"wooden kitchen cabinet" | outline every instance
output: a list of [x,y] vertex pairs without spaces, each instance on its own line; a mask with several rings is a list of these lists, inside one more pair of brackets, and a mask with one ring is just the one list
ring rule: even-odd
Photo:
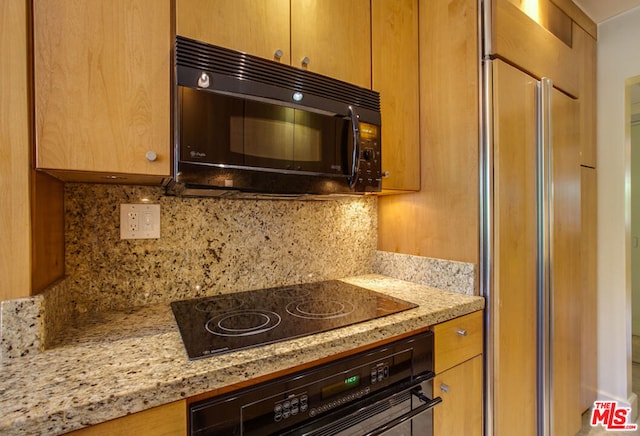
[[308,70],[325,75],[366,88],[371,88],[371,41],[370,4],[369,0],[291,0],[291,65],[299,67],[305,58],[309,58]]
[[51,176],[33,171],[31,163],[32,137],[31,133],[32,125],[31,115],[33,108],[31,99],[30,62],[30,52],[29,3],[21,1],[0,2],[0,27],[3,31],[0,40],[0,51],[4,55],[0,66],[0,112],[2,119],[0,124],[0,216],[4,227],[0,235],[0,274],[3,278],[0,288],[0,301],[21,298],[36,294],[48,285],[64,276],[64,235],[63,184]]
[[401,191],[418,191],[420,187],[420,121],[419,78],[418,19],[418,0],[371,0],[372,79],[372,88],[381,93],[381,106],[384,122],[382,130],[382,142],[384,149],[382,156],[382,171],[388,174],[383,180],[383,189],[386,194]]
[[597,175],[596,169],[582,166],[581,171],[581,224],[582,228],[581,251],[581,281],[583,297],[580,302],[581,322],[581,381],[581,403],[583,411],[591,407],[596,399],[597,395],[597,333],[598,317],[597,304],[593,303],[597,301]]
[[[278,60],[283,63],[290,64],[291,60],[290,43],[290,27],[289,0],[176,0],[176,31],[179,35],[272,60]],[[279,58],[275,56],[279,49],[281,53]]]
[[436,376],[433,381],[433,397],[441,396],[442,400],[434,409],[433,422],[434,436],[456,435],[482,435],[483,429],[483,366],[482,362],[483,340],[483,311],[478,311],[434,326],[434,369]]
[[434,372],[438,374],[475,356],[482,354],[483,340],[483,315],[481,310],[467,315],[453,319],[449,321],[435,325],[433,329],[434,335]]
[[98,0],[87,2],[77,2],[69,0],[35,0],[33,6],[34,28],[34,55],[36,168],[47,171],[64,180],[128,183],[161,183],[170,173],[171,121],[171,0],[143,0],[132,2],[128,0]]
[[597,156],[596,110],[597,56],[597,46],[596,39],[581,28],[574,25],[574,47],[578,52],[580,56],[580,66],[579,70],[580,74],[580,132],[581,136],[580,143],[580,164],[587,167],[596,168]]
[[0,25],[2,36],[0,40],[0,51],[3,57],[0,67],[0,111],[2,118],[0,125],[0,192],[0,221],[4,227],[0,235],[0,273],[3,278],[0,288],[0,301],[25,297],[30,293],[31,232],[29,199],[31,190],[30,175],[30,118],[31,108],[28,97],[29,92],[28,3],[23,1],[2,1],[0,5]]
[[[283,51],[279,61],[367,88],[371,88],[370,19],[369,0],[353,0],[346,2],[342,0],[264,0],[260,1],[246,0],[176,0],[176,34],[274,60],[276,51]],[[303,66],[302,62],[306,57],[309,62]]]
[[[557,36],[543,27],[524,13],[511,0],[491,0],[493,25],[491,29],[491,54],[508,60],[513,64],[518,66],[536,78],[549,77],[553,78],[554,85],[574,97],[579,95],[579,71],[577,67],[579,59],[579,54]],[[572,23],[570,19],[562,21],[563,33],[572,33]],[[564,18],[562,11],[555,14]],[[540,3],[548,3],[548,0],[540,0]]]
[[[478,2],[474,0],[443,0],[435,1],[419,0],[419,48],[420,151],[419,155],[421,188],[419,192],[402,195],[382,196],[378,203],[378,250],[478,264],[479,230],[479,121],[479,87]],[[383,111],[383,133],[386,125],[386,116]],[[383,156],[387,146],[383,142]],[[384,103],[384,93],[381,98]]]
[[483,429],[482,405],[483,395],[482,385],[483,381],[482,364],[482,356],[479,355],[454,367],[435,377],[433,383],[433,397],[440,396],[443,401],[433,409],[433,436],[463,435],[467,436],[482,435]]
[[82,429],[67,433],[72,436],[126,436],[130,435],[143,436],[185,436],[187,433],[187,411],[186,400],[181,400],[129,415]]

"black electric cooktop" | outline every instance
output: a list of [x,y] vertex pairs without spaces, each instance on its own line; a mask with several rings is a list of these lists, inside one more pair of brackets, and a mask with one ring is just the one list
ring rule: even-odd
[[333,280],[282,287],[263,289],[230,294],[171,302],[171,306],[190,360],[202,358],[308,335],[374,319],[416,307],[417,305],[337,280]]

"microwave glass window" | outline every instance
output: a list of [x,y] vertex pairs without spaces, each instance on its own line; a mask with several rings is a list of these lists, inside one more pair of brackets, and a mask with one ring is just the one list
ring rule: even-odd
[[350,165],[353,138],[350,120],[346,117],[320,114],[258,101],[243,99],[213,92],[197,90],[179,86],[180,130],[180,160],[186,162],[209,164],[220,164],[260,168],[281,169],[330,174],[346,174]]
[[243,151],[245,158],[245,165],[255,167],[264,167],[286,169],[291,169],[293,164],[294,132],[294,109],[260,102],[246,100],[245,105],[245,112],[244,119],[231,120],[232,123],[244,123],[244,142],[240,144],[231,144],[232,151]]
[[339,174],[343,171],[340,164],[341,154],[340,150],[345,142],[339,133],[348,122],[344,117],[329,116],[300,110],[296,110],[294,137],[294,164],[296,169],[304,171]]
[[244,111],[244,103],[241,99],[204,92],[185,87],[179,87],[180,126],[180,159],[187,162],[220,163],[235,165],[244,165],[244,156],[242,152],[233,151],[230,147],[231,143],[243,142],[241,129],[229,122],[234,119],[242,119]]

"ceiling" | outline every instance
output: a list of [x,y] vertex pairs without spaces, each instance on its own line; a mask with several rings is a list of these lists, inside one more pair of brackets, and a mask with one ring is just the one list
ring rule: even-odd
[[608,19],[616,16],[627,11],[640,6],[640,0],[573,0],[591,19],[597,23],[600,23]]

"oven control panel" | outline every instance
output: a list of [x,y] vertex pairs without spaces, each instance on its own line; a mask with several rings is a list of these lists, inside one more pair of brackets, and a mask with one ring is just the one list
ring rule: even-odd
[[294,418],[299,413],[305,413],[308,409],[308,397],[306,393],[303,393],[298,395],[293,394],[288,396],[285,400],[276,403],[274,407],[274,421],[278,422],[293,416]]
[[277,396],[273,398],[273,421],[278,422],[289,419],[293,420],[300,415],[312,418],[331,411],[358,400],[393,383],[403,380],[411,376],[412,349],[399,351],[378,361],[368,362],[356,367],[352,367],[347,370],[332,374],[323,379],[304,386],[304,392],[296,391],[287,392],[284,396]]
[[371,380],[371,384],[376,384],[374,383],[382,382],[389,377],[389,366],[386,362],[382,363],[371,369],[371,375],[370,373]]

